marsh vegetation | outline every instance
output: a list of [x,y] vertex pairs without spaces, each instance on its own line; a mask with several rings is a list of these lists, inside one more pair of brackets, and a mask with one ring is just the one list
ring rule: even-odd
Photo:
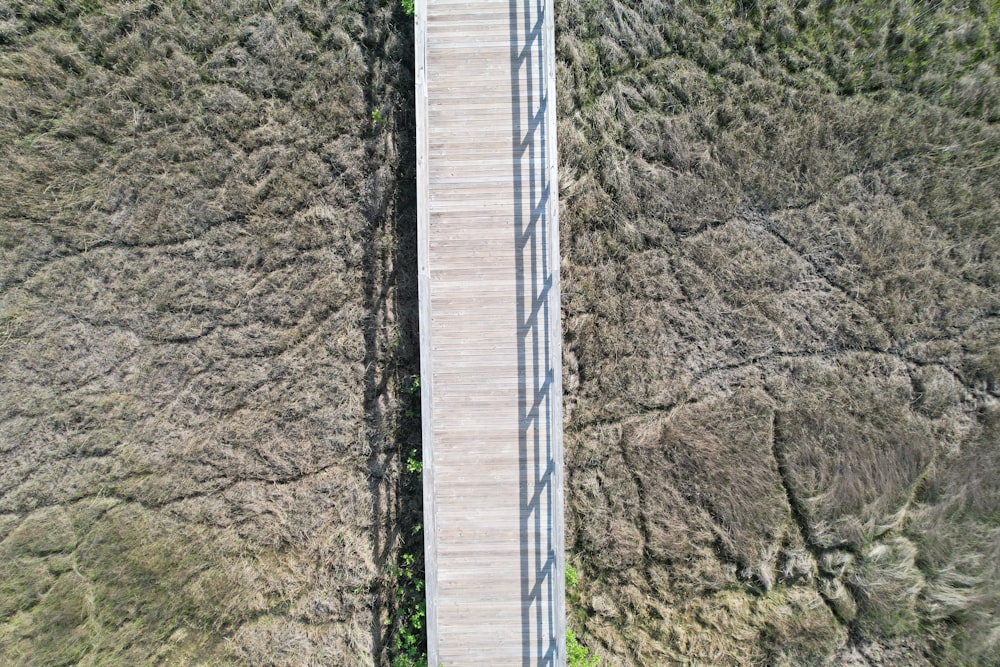
[[419,445],[419,425],[405,416],[417,331],[401,301],[413,300],[412,85],[412,30],[398,3],[169,1],[163,2],[14,2],[0,3],[0,540],[0,661],[4,664],[359,664],[387,661],[401,624],[398,589],[406,584],[401,558],[420,515],[419,494],[403,473],[404,456]]
[[[568,622],[580,647],[610,665],[988,665],[1000,663],[1000,167],[1000,11],[995,2],[862,2],[557,0],[568,560],[576,566]],[[413,620],[419,618],[419,425],[411,388],[417,375],[412,24],[398,0],[238,2],[219,0],[0,0],[0,662],[7,664],[391,664],[421,651]]]
[[558,2],[561,183],[570,544],[581,576],[572,611],[578,634],[612,664],[995,664],[1000,658],[997,414],[1000,205],[1000,53],[1000,16],[995,3],[626,2]]

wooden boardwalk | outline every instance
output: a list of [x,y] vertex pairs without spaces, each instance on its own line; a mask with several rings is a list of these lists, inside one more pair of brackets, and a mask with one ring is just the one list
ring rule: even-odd
[[428,647],[430,666],[565,665],[559,268],[552,0],[417,0],[415,21],[418,140],[419,267]]

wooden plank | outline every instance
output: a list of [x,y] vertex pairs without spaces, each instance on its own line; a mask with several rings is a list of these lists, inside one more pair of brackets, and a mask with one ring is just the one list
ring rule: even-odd
[[[538,16],[538,4],[489,0],[417,0],[415,21],[416,63],[418,229],[427,611],[429,665],[516,665],[565,663],[563,568],[562,462],[557,200],[552,2],[547,0]],[[537,24],[542,30],[524,32]]]

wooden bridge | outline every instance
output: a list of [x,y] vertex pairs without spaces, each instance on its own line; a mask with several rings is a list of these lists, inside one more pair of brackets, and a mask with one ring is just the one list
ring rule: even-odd
[[418,139],[419,267],[428,654],[430,666],[565,665],[560,327],[555,85],[552,0],[417,0],[415,21]]

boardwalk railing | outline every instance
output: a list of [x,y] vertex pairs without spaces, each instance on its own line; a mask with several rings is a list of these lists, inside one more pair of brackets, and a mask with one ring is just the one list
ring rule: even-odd
[[420,305],[428,639],[430,665],[560,665],[565,663],[559,268],[552,0],[417,0],[416,13]]

